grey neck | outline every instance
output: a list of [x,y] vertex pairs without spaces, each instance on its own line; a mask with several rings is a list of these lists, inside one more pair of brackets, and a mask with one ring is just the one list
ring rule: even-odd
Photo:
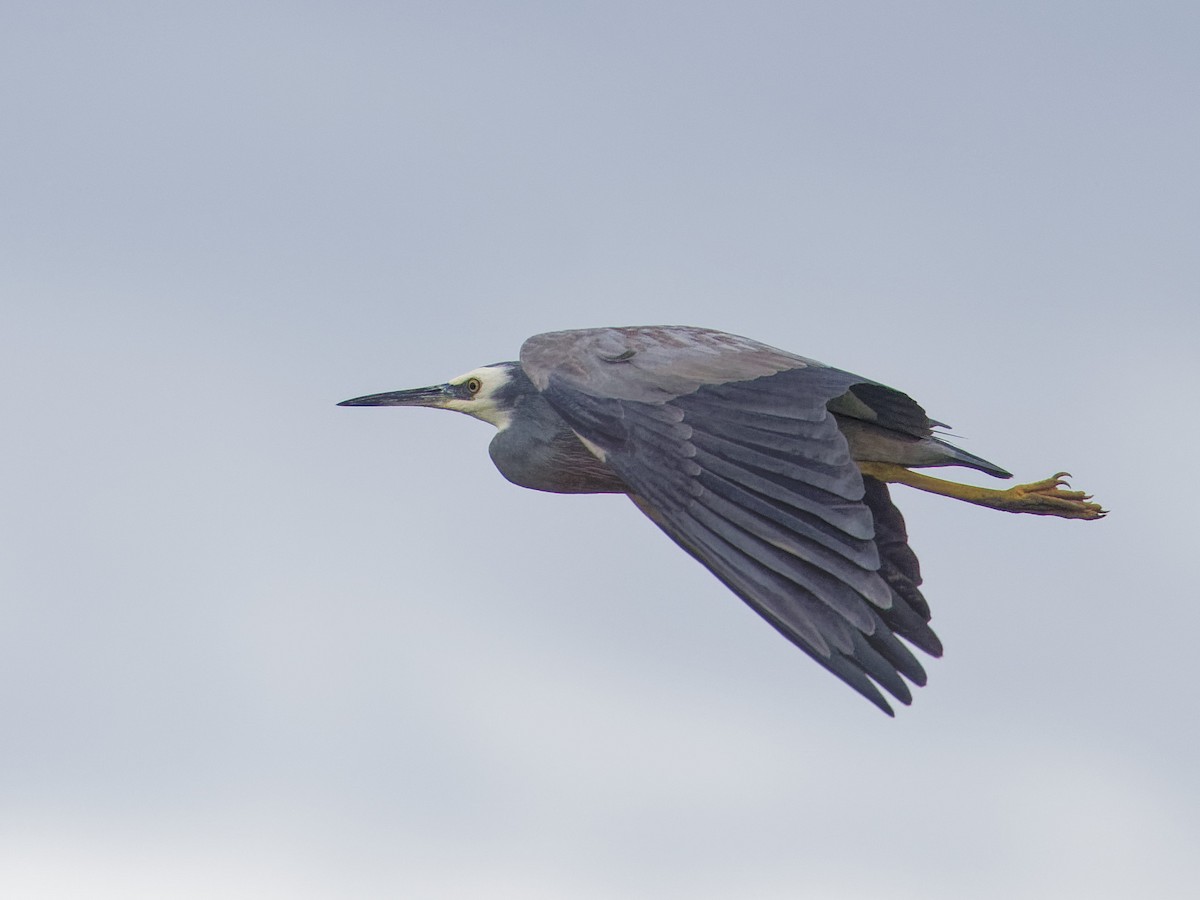
[[583,445],[567,424],[539,393],[522,395],[514,409],[510,424],[496,434],[489,446],[489,453],[496,467],[507,480],[522,487],[553,493],[627,493],[628,489],[622,480]]

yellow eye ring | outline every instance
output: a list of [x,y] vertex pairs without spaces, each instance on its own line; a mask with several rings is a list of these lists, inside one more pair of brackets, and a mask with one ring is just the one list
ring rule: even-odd
[[465,383],[467,390],[473,395],[478,393],[482,388],[482,383],[480,379],[473,377],[468,379]]

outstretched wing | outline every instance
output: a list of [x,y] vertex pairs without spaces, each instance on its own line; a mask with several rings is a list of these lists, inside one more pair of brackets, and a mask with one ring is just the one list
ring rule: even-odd
[[[868,380],[743,338],[693,327],[592,329],[534,336],[521,349],[521,365],[548,401],[587,445],[627,482],[640,508],[682,547],[790,640],[889,714],[891,710],[876,684],[905,704],[912,700],[904,678],[923,685],[926,673],[897,634],[935,655],[941,651],[916,585],[919,581],[900,518],[881,483],[866,485],[826,404]],[[911,587],[914,599],[899,592]]]

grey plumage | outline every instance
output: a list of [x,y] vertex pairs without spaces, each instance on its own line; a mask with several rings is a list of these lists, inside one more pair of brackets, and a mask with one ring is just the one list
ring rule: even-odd
[[528,339],[518,361],[482,368],[440,387],[359,397],[342,405],[421,405],[457,409],[498,425],[489,455],[508,480],[538,490],[569,493],[625,492],[664,532],[798,647],[889,714],[891,709],[879,688],[904,704],[912,699],[906,681],[923,686],[927,675],[908,645],[938,657],[942,645],[930,627],[917,559],[908,546],[903,518],[891,501],[887,485],[859,471],[863,460],[911,466],[960,465],[1008,478],[1004,469],[957,449],[932,433],[935,424],[912,398],[887,386],[745,338],[692,327],[641,327],[555,332]]

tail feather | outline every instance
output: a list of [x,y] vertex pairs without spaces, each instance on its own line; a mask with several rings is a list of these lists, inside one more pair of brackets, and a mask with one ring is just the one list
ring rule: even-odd
[[976,469],[992,476],[1005,479],[1012,477],[1012,473],[980,457],[961,449],[938,437],[932,437],[932,441],[939,445],[953,461],[953,463]]

